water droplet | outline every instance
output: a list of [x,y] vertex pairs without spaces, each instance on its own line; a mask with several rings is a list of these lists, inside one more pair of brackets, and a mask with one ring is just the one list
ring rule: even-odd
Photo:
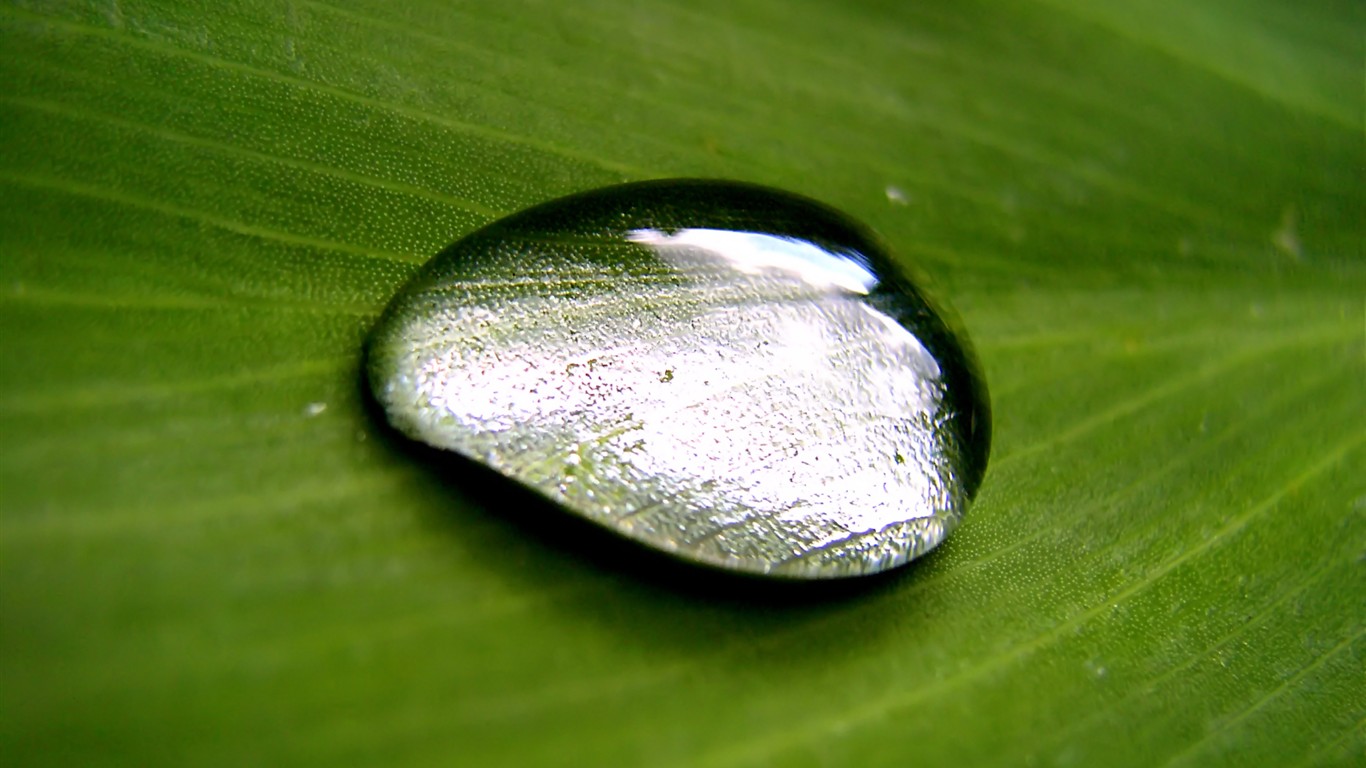
[[966,344],[863,226],[820,204],[771,189],[732,183],[688,180],[627,184],[559,199],[501,220],[454,243],[429,263],[390,304],[369,340],[367,367],[371,389],[392,425],[410,437],[481,462],[601,526],[684,559],[739,571],[798,578],[826,578],[869,574],[901,564],[937,545],[957,523],[981,482],[988,454],[989,416],[986,393]]

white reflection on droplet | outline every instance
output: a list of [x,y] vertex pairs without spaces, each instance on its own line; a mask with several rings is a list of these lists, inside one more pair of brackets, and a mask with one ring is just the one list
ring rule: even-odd
[[[452,306],[424,319],[412,346],[421,433],[427,441],[477,457],[630,535],[709,561],[762,570],[797,553],[816,550],[906,521],[927,520],[955,509],[935,458],[944,453],[936,427],[942,396],[940,367],[914,334],[862,298],[877,279],[846,258],[778,238],[692,230],[689,236],[650,235],[656,256],[692,277],[683,284],[621,286],[622,296],[601,312],[546,297],[521,296],[491,307]],[[492,312],[506,328],[494,344],[478,320]],[[655,311],[621,314],[613,310],[636,302]]]
[[878,278],[865,266],[848,256],[830,252],[807,241],[761,233],[698,228],[685,228],[670,234],[654,229],[636,229],[627,233],[626,238],[638,244],[670,247],[660,252],[667,259],[681,247],[701,249],[724,261],[738,271],[747,274],[760,274],[766,271],[777,271],[797,278],[812,287],[825,289],[836,288],[862,295],[868,294],[878,283]]

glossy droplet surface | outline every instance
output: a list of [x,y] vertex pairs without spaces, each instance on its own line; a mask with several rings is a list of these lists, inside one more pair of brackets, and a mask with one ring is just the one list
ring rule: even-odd
[[966,344],[864,228],[823,205],[770,189],[724,182],[683,180],[628,184],[568,197],[510,216],[464,238],[438,255],[395,298],[374,329],[367,353],[368,382],[391,424],[411,438],[466,456],[536,490],[564,508],[631,538],[689,560],[740,571],[797,578],[826,578],[869,574],[902,564],[938,544],[958,522],[983,477],[990,439],[986,393]]

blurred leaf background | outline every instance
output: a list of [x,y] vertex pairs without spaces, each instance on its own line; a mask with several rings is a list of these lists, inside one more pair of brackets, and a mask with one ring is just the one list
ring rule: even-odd
[[[1330,765],[1366,754],[1366,408],[1366,298],[1363,90],[1366,5],[1354,0],[1018,0],[950,2],[584,2],[5,0],[0,11],[0,759],[7,765],[515,764],[520,765]],[[589,546],[412,456],[379,430],[360,393],[357,353],[376,312],[425,258],[480,224],[545,199],[618,181],[673,176],[727,177],[778,186],[831,203],[876,227],[958,312],[980,351],[997,415],[993,460],[978,505],[945,547],[894,576],[838,591],[774,591],[660,575],[616,549]]]

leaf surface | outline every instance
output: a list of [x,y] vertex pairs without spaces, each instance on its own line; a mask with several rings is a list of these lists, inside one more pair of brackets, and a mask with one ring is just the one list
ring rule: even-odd
[[[7,764],[595,764],[599,765],[1336,764],[1366,750],[1362,555],[1366,550],[1366,257],[1361,3],[1016,1],[997,3],[631,3],[247,2],[209,9],[169,1],[34,2],[0,6],[0,617],[0,755]],[[494,218],[564,194],[630,179],[712,176],[768,184],[820,199],[867,222],[956,309],[977,347],[993,397],[994,453],[979,501],[944,547],[895,576],[836,593],[781,593],[661,571],[416,457],[382,431],[361,395],[358,352],[380,308],[432,253]]]

